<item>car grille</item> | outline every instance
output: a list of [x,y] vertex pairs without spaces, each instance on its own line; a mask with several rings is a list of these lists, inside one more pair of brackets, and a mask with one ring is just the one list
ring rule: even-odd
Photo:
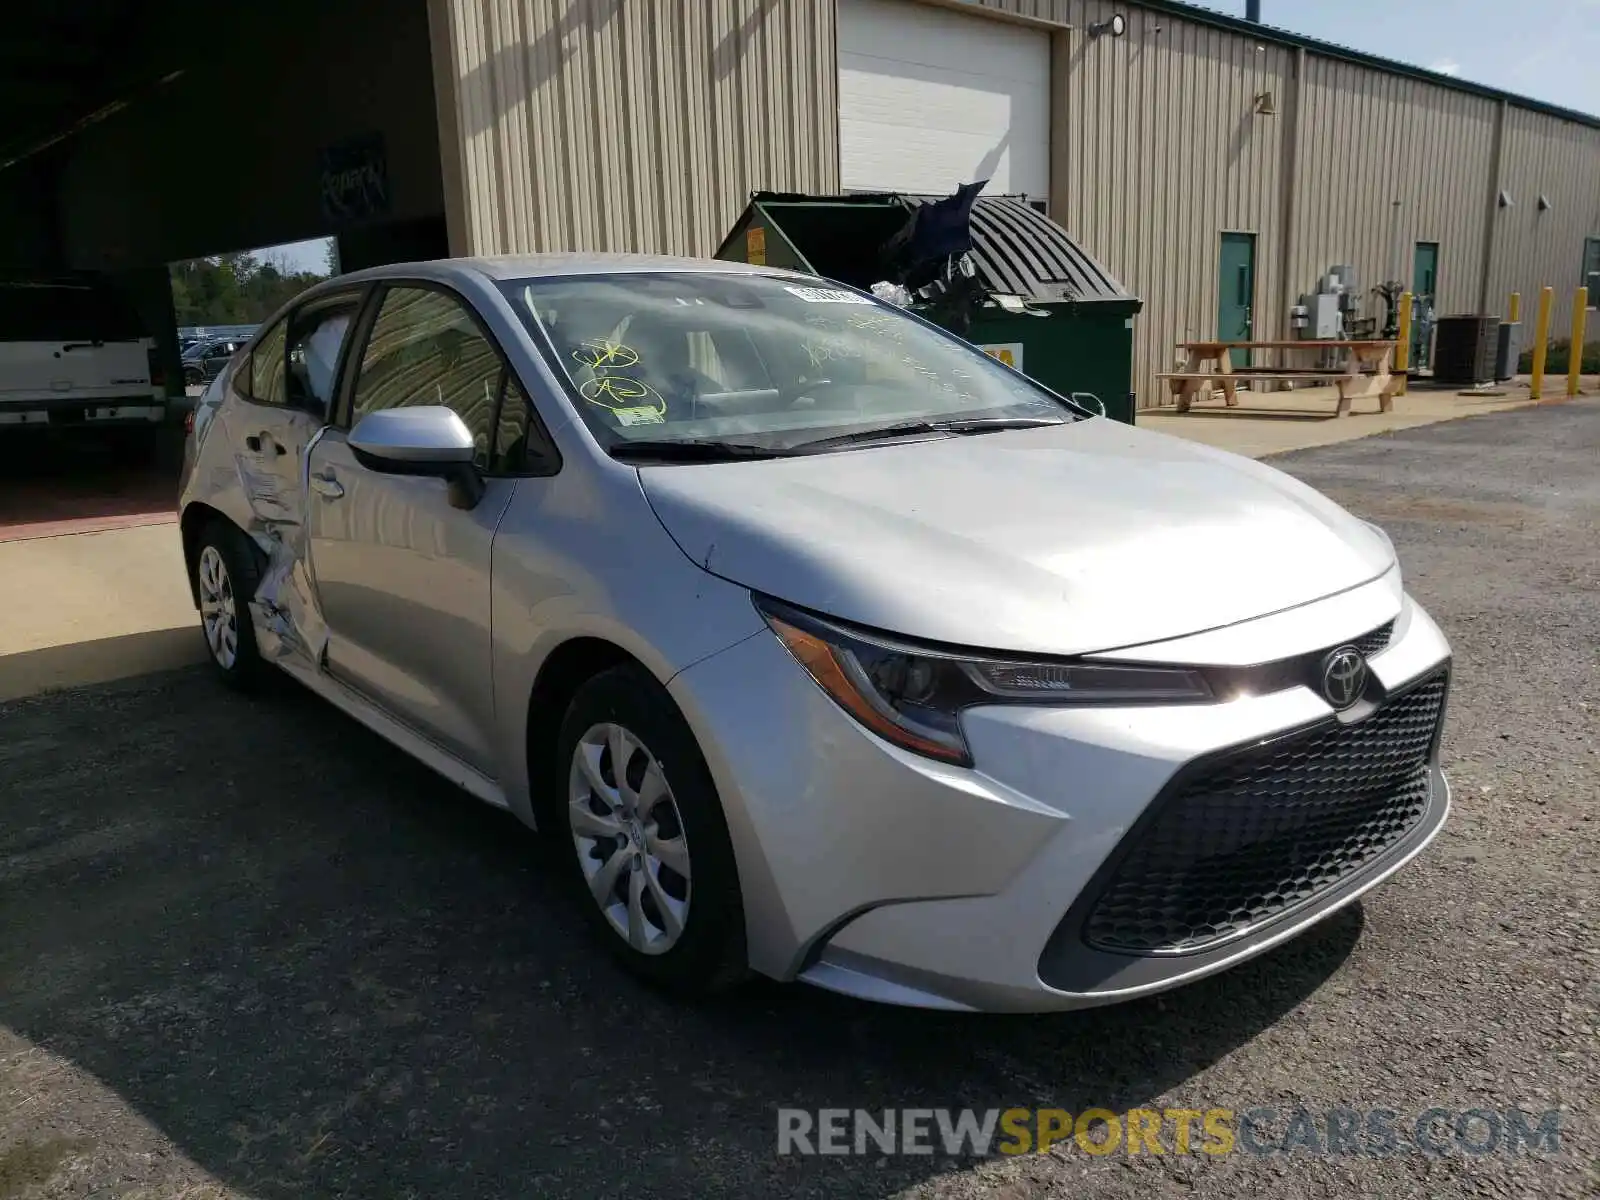
[[1392,637],[1395,622],[1392,620],[1367,634],[1352,640],[1349,644],[1353,646],[1367,659],[1387,648]]
[[1442,673],[1386,703],[1357,724],[1329,724],[1230,756],[1158,800],[1152,819],[1130,832],[1122,855],[1086,919],[1083,937],[1091,946],[1124,954],[1192,953],[1232,937],[1297,906],[1361,870],[1412,829],[1427,809],[1430,791],[1429,764],[1443,710],[1447,681]]

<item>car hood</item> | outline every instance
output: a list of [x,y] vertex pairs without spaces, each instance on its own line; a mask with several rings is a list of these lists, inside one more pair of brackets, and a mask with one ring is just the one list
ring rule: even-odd
[[686,554],[715,575],[819,613],[909,637],[966,646],[1067,656],[1193,634],[1306,603],[1380,577],[1394,562],[1387,538],[1301,483],[1262,464],[1217,450],[1098,418],[1065,425],[895,444],[796,458],[640,468],[641,484],[660,521]]

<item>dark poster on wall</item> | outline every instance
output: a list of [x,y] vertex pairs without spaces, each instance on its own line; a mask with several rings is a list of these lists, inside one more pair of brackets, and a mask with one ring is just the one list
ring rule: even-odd
[[321,203],[323,217],[335,226],[354,224],[389,215],[390,196],[384,140],[382,134],[374,133],[351,138],[321,150],[319,155]]

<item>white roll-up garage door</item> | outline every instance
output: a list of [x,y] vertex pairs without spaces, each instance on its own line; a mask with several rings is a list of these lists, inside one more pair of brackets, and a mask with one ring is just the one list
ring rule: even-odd
[[988,194],[1019,193],[1043,199],[1048,193],[1050,47],[1048,32],[906,0],[839,0],[839,14],[841,180],[845,189],[945,193],[962,183],[989,177]]

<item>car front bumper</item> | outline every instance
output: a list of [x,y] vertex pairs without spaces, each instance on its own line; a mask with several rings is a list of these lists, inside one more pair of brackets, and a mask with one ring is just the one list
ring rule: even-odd
[[[1427,754],[1426,782],[1403,830],[1355,867],[1267,917],[1193,951],[1113,952],[1090,945],[1083,921],[1111,871],[1174,788],[1200,765],[1339,723],[1331,706],[1306,686],[1208,704],[1134,707],[990,707],[968,710],[961,720],[976,766],[953,767],[901,751],[862,729],[821,692],[772,634],[759,634],[678,674],[668,685],[697,733],[724,802],[740,872],[750,964],[763,973],[880,1001],[952,1009],[1039,1012],[1103,1004],[1154,993],[1225,969],[1281,943],[1353,901],[1419,853],[1447,819],[1450,792],[1436,760],[1449,648],[1432,620],[1406,597],[1388,647],[1369,661],[1386,698],[1375,713],[1426,682],[1439,694],[1439,714]],[[1334,602],[1352,620],[1373,595]],[[1186,638],[1184,652],[1205,661],[1205,642]],[[1237,626],[1224,635],[1237,647]]]

